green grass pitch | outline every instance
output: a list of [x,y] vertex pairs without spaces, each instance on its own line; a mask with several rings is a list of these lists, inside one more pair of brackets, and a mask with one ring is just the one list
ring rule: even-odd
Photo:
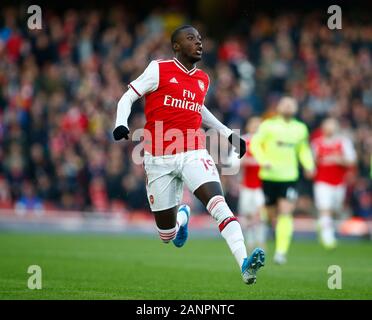
[[[259,271],[257,284],[250,286],[243,284],[238,268],[223,239],[193,239],[191,231],[191,238],[183,248],[179,249],[170,244],[166,245],[154,238],[121,236],[117,235],[81,235],[0,233],[0,299],[372,299],[372,246],[370,242],[341,242],[338,248],[331,252],[324,251],[317,243],[308,241],[295,241],[290,251],[288,265],[278,266],[272,263],[273,242],[269,244],[267,251],[268,257],[266,266]],[[42,269],[42,290],[27,289],[27,268],[31,265],[39,265]],[[342,269],[342,290],[329,290],[326,282],[330,276],[327,272],[329,265],[339,265]]]

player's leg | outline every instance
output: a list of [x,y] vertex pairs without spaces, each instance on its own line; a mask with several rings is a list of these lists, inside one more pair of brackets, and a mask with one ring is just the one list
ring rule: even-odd
[[[344,206],[346,194],[346,186],[344,185],[340,185],[335,187],[335,199],[333,208],[333,212],[336,216],[339,215]],[[334,233],[335,241],[334,247],[338,246],[337,245],[336,231],[336,227],[333,219],[333,223],[332,225],[334,229]]]
[[318,221],[319,239],[323,246],[327,249],[333,249],[336,245],[336,241],[334,224],[332,216],[333,215],[332,208],[339,205],[337,197],[337,188],[330,186],[326,185],[328,184],[318,182],[314,184],[314,195],[315,205],[318,211],[319,216]]
[[265,256],[264,251],[260,248],[256,248],[252,253],[250,257],[247,257],[246,245],[245,245],[243,233],[239,223],[225,201],[222,190],[221,184],[218,182],[207,182],[200,186],[194,191],[194,195],[204,204],[208,211],[217,222],[222,236],[225,240],[235,258],[242,273],[243,281],[248,284],[256,283],[256,273],[264,264]]
[[293,233],[293,212],[295,208],[295,204],[297,199],[297,192],[293,184],[281,184],[277,186],[281,189],[280,192],[280,196],[281,196],[278,200],[278,215],[276,227],[275,232],[275,238],[276,242],[274,260],[277,264],[282,264],[286,262],[286,258],[290,245]]
[[277,207],[276,205],[272,205],[266,204],[266,200],[265,202],[264,211],[265,212],[268,225],[274,230],[275,228],[277,216]]
[[226,241],[240,268],[247,257],[247,253],[244,241],[244,239],[241,227],[239,223],[230,209],[225,200],[220,183],[218,182],[207,182],[200,186],[194,191],[194,195],[201,201],[211,215],[217,222],[222,236]]
[[264,195],[262,189],[256,189],[254,193],[254,198],[256,211],[255,218],[255,234],[256,244],[262,248],[266,248],[267,228],[267,212],[264,205],[265,201],[264,200]]
[[269,227],[271,232],[274,232],[276,224],[277,216],[277,205],[278,195],[275,182],[267,181],[263,180],[265,181],[262,181],[262,190],[264,199],[264,207],[263,211],[266,216],[266,223]]
[[253,215],[247,215],[247,214],[243,216],[239,215],[241,217],[240,221],[242,229],[244,233],[244,237],[248,251],[251,250],[255,247],[256,243],[255,235],[254,231],[255,225],[255,221]]
[[238,213],[240,218],[241,226],[244,232],[244,236],[246,243],[247,247],[249,250],[253,249],[256,243],[254,228],[255,221],[254,216],[254,211],[251,194],[247,188],[241,187],[239,195],[238,206]]
[[225,200],[222,189],[218,172],[213,160],[206,150],[197,150],[199,151],[189,152],[183,168],[182,175],[185,182],[190,190],[204,205],[212,216],[217,222],[222,236],[226,241],[238,264],[242,271],[243,279],[248,284],[256,282],[256,271],[264,264],[264,253],[261,249],[254,251],[252,255],[248,259],[241,226],[228,206]]
[[263,212],[264,210],[263,206],[264,202],[264,198],[261,189],[256,189],[242,188],[240,191],[238,205],[238,211],[239,215],[242,219],[241,220],[242,227],[244,231],[244,234],[247,247],[250,250],[256,246],[265,247],[266,231],[266,225]]
[[187,239],[187,235],[185,236],[186,238],[181,245],[179,245],[180,241],[176,241],[176,239],[183,227],[187,225],[189,218],[189,209],[185,209],[183,205],[179,207],[175,206],[175,207],[164,210],[158,211],[153,211],[154,216],[158,232],[161,239],[165,244],[171,241],[175,242],[176,246],[181,247]]
[[326,248],[330,248],[334,247],[335,243],[334,231],[332,215],[331,206],[332,208],[332,191],[326,184],[322,183],[314,183],[314,195],[315,205],[319,215],[318,220],[319,239],[322,245]]
[[211,215],[217,222],[220,231],[222,236],[226,241],[240,268],[247,257],[247,253],[241,226],[230,209],[225,200],[220,183],[218,182],[207,182],[200,186],[194,191],[194,195],[201,201]]
[[177,207],[167,209],[158,211],[152,211],[154,216],[158,232],[161,240],[165,243],[167,243],[173,240],[176,236],[178,230],[177,229]]
[[144,161],[144,166],[146,177],[146,185],[147,195],[150,207],[155,219],[156,224],[159,235],[162,241],[166,243],[176,239],[178,232],[188,223],[189,213],[182,205],[179,209],[178,205],[182,197],[183,183],[181,179],[179,179],[175,173],[175,160],[171,158],[153,157],[150,155],[146,155]]

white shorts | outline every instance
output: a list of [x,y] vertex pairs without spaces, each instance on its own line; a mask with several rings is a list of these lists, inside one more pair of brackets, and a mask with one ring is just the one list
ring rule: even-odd
[[152,212],[165,210],[179,205],[182,199],[183,193],[183,185],[184,181],[188,188],[192,193],[203,184],[210,182],[220,182],[219,174],[213,159],[209,154],[206,149],[202,149],[179,153],[174,155],[154,156],[146,152],[144,158],[144,167],[146,175],[146,186],[148,199]]
[[242,187],[240,191],[238,205],[238,211],[239,215],[252,215],[258,212],[258,210],[262,207],[263,207],[265,201],[263,192],[261,188],[252,189],[244,187]]
[[324,210],[339,211],[343,206],[346,190],[345,186],[343,185],[336,186],[332,185],[322,182],[315,182],[314,185],[314,195],[315,205],[318,210]]

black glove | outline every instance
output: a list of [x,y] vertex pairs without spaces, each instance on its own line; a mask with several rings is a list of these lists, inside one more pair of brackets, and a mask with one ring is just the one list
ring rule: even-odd
[[240,159],[245,155],[246,151],[246,142],[240,137],[237,134],[233,133],[228,137],[229,142],[235,147],[235,152],[239,154],[239,159]]
[[120,139],[125,138],[127,140],[129,139],[128,135],[129,133],[129,129],[122,125],[121,125],[117,127],[116,127],[113,132],[113,136],[115,140],[122,140]]

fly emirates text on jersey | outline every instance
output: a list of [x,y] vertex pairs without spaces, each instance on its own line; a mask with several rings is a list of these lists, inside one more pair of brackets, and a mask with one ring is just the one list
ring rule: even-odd
[[200,113],[201,111],[202,106],[198,102],[194,102],[196,95],[196,94],[188,90],[183,90],[183,99],[180,99],[174,98],[170,95],[165,95],[164,98],[164,106],[169,106],[194,111]]

